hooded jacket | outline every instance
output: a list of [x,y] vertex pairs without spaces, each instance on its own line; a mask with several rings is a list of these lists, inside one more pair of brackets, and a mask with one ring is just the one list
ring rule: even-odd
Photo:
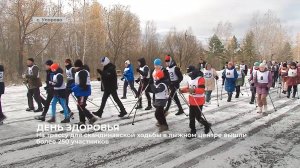
[[76,73],[75,76],[75,81],[78,81],[74,83],[75,85],[76,86],[72,87],[72,91],[73,91],[76,97],[83,97],[81,96],[87,97],[91,95],[91,91],[90,78],[89,73],[87,67],[86,67],[82,66],[84,67],[79,68]]
[[[146,66],[146,62],[144,58],[140,58],[139,60],[138,58],[138,62],[140,62],[140,68],[137,69],[137,72],[139,72],[141,76],[141,79],[149,79],[149,76],[150,72],[149,72],[150,70],[148,66]],[[143,68],[143,70],[139,69],[142,68]]]
[[[179,67],[176,66],[176,62],[172,60],[169,67],[167,67],[167,70],[169,74],[170,80],[170,84],[175,87],[178,88],[179,88],[180,83],[183,79],[183,76],[181,72]],[[177,80],[173,80],[174,75],[176,78],[177,76]]]
[[123,77],[124,77],[126,81],[130,82],[134,81],[134,75],[133,66],[134,65],[130,64],[124,69]]
[[118,88],[117,83],[117,79],[116,66],[114,64],[110,63],[108,63],[108,64],[104,66],[103,71],[100,72],[101,77],[104,89],[104,91],[113,92],[111,91],[116,91]]

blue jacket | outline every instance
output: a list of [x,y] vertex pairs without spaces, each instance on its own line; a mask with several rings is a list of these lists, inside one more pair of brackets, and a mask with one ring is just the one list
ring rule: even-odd
[[225,90],[228,92],[234,92],[235,90],[235,83],[238,77],[238,74],[235,68],[228,69],[227,67],[228,70],[230,70],[234,69],[234,78],[226,78],[226,73],[225,75],[226,70],[227,69],[225,69],[222,74],[222,78],[225,78]]
[[123,77],[129,82],[134,81],[134,76],[133,65],[131,64],[129,64],[127,68],[124,69]]
[[82,97],[87,97],[91,95],[91,85],[87,85],[88,88],[85,90],[78,85],[74,85],[76,86],[72,87],[72,92],[74,92],[74,94],[76,97],[80,97],[84,96]]

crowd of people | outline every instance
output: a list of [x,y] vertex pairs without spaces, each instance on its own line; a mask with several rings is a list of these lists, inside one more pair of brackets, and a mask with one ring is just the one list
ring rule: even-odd
[[[202,112],[204,106],[210,105],[212,92],[216,90],[218,95],[218,85],[219,75],[212,65],[200,58],[198,66],[190,65],[185,72],[188,76],[188,80],[183,80],[183,75],[182,71],[176,64],[175,60],[168,54],[163,61],[158,58],[153,61],[153,65],[147,64],[145,58],[141,58],[137,60],[138,66],[136,69],[139,77],[135,79],[133,66],[130,60],[125,61],[125,66],[121,80],[124,81],[122,99],[127,99],[127,88],[129,86],[137,101],[134,107],[137,110],[143,108],[142,101],[143,94],[147,99],[147,107],[143,110],[151,110],[154,106],[155,110],[156,125],[160,132],[169,130],[166,117],[169,113],[170,106],[173,101],[177,104],[178,110],[175,115],[185,114],[179,97],[182,97],[182,101],[189,106],[190,134],[189,138],[195,137],[196,133],[195,120],[203,125],[206,135],[211,129],[211,124],[207,121]],[[86,108],[88,99],[92,91],[89,65],[84,65],[80,59],[74,61],[74,66],[69,58],[65,60],[65,72],[59,64],[47,59],[45,63],[46,76],[45,84],[46,96],[41,96],[40,89],[42,85],[39,67],[34,62],[33,58],[27,59],[27,70],[23,76],[24,80],[24,84],[27,88],[28,107],[25,111],[42,112],[42,114],[35,117],[36,120],[45,121],[51,104],[51,116],[48,122],[51,123],[56,122],[56,106],[58,102],[61,105],[64,118],[60,123],[69,123],[71,118],[74,118],[74,114],[69,107],[69,98],[76,100],[77,108],[79,112],[79,121],[78,125],[85,125],[87,119],[90,125],[94,123],[102,117],[107,100],[111,96],[118,107],[120,112],[119,117],[127,116],[127,112],[117,93],[118,87],[118,79],[116,67],[107,57],[102,57],[100,60],[102,67],[96,70],[100,76],[98,80],[101,84],[101,89],[103,92],[102,101],[99,109],[95,112],[91,112]],[[243,61],[239,64],[227,61],[221,73],[222,85],[227,93],[227,102],[231,102],[233,94],[235,93],[235,98],[239,98],[241,91],[241,87],[248,84],[251,92],[250,104],[257,102],[258,109],[258,113],[266,112],[268,110],[267,103],[267,97],[270,92],[271,87],[276,87],[280,88],[287,98],[295,98],[297,91],[297,85],[300,84],[300,64],[296,62],[286,62],[278,63],[274,61],[270,62],[265,61],[259,62],[255,62],[251,68],[248,81],[244,78],[248,75],[248,67]],[[0,124],[7,118],[2,112],[1,103],[1,95],[4,94],[4,67],[0,64]],[[183,93],[189,93],[188,101],[184,99]],[[135,88],[134,82],[138,83],[138,89]],[[34,107],[33,98],[38,106]]]

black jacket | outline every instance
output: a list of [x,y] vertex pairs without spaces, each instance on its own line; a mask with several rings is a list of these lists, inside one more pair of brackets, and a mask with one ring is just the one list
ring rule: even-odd
[[0,66],[0,81],[4,81],[2,82],[0,82],[0,96],[2,93],[3,95],[5,90],[4,79],[4,68],[1,64]]
[[52,81],[54,74],[51,70],[46,70],[46,79],[45,84],[46,82],[46,87],[44,87],[44,88],[48,94],[51,93],[53,93],[53,86],[49,84],[51,83],[48,82]]
[[[175,73],[178,78],[178,80],[176,81],[172,81],[174,82],[170,81],[170,85],[175,86],[173,87],[179,88],[180,83],[183,79],[183,76],[181,71],[179,67],[175,67]],[[169,67],[170,68],[174,68],[172,67],[176,66],[176,62],[172,61]]]
[[100,72],[101,77],[103,86],[104,87],[104,91],[110,92],[115,91],[118,89],[117,83],[117,79],[116,66],[114,64],[110,63],[105,66],[104,65],[103,71]]
[[[67,86],[66,84],[67,89],[71,89],[72,86],[75,81],[74,78],[75,80],[75,71],[73,67],[72,71],[72,74],[73,80],[68,80],[67,82]],[[70,69],[74,66],[71,65],[73,64],[68,64],[70,65],[65,66],[68,71]]]

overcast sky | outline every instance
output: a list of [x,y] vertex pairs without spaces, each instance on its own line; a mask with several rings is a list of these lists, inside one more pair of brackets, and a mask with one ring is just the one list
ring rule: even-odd
[[201,41],[205,41],[207,37],[211,36],[213,32],[213,28],[216,27],[217,23],[221,21],[225,22],[228,21],[232,23],[233,29],[233,33],[237,35],[239,39],[247,31],[251,19],[254,13],[257,12],[264,13],[270,10],[274,11],[280,19],[284,27],[289,31],[289,35],[293,36],[298,32],[300,32],[300,0],[99,0],[97,1],[105,7],[110,7],[115,4],[129,5],[131,11],[139,16],[143,28],[146,21],[153,20],[157,25],[158,33],[166,33],[171,27],[175,27],[179,30],[185,30],[191,27],[194,33]]

